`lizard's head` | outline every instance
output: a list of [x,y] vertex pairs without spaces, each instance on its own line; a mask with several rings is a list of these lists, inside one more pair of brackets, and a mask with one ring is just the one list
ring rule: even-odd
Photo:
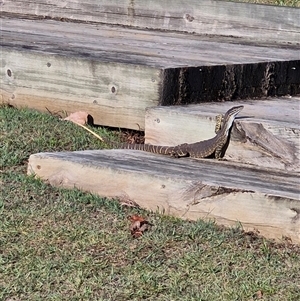
[[245,106],[235,106],[237,107],[233,107],[226,112],[224,117],[223,126],[226,133],[227,135],[228,133],[228,132],[231,127],[236,116],[244,107]]

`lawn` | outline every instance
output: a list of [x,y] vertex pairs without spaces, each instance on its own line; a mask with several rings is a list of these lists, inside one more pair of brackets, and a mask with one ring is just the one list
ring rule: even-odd
[[[1,190],[0,211],[0,300],[10,301],[27,300],[206,300],[300,300],[300,248],[291,244],[287,241],[279,244],[256,236],[252,233],[244,233],[241,228],[226,229],[204,221],[190,222],[135,208],[122,206],[116,200],[110,200],[76,190],[69,190],[54,188],[26,174],[27,161],[30,154],[38,152],[104,148],[103,144],[83,129],[69,122],[65,122],[56,117],[31,110],[0,106],[0,134]],[[147,218],[154,226],[140,238],[136,239],[130,235],[128,216],[138,214]],[[115,132],[111,133],[108,129],[93,128],[99,134],[117,136]]]
[[[238,2],[245,2],[259,4],[275,5],[278,6],[285,6],[300,7],[300,0],[238,0]],[[237,0],[232,0],[233,2],[237,2]]]
[[[253,233],[245,233],[241,227],[228,229],[216,225],[213,221],[209,222],[199,221],[195,222],[185,221],[136,208],[123,206],[116,200],[110,200],[74,189],[70,190],[56,188],[25,174],[30,154],[45,151],[68,151],[90,149],[100,149],[106,146],[83,129],[69,122],[61,121],[58,117],[26,109],[19,109],[0,104],[0,291],[0,300],[6,301],[35,300],[109,300],[116,301],[137,300],[170,301],[180,300],[185,301],[200,300],[215,301],[250,300],[295,301],[300,300],[300,246],[292,245],[288,240],[280,243],[262,238]],[[128,217],[134,214],[143,216],[153,224],[150,230],[137,239],[130,235]],[[300,0],[244,0],[249,2],[296,6],[300,8]],[[99,134],[117,139],[118,131],[99,127],[92,130]]]

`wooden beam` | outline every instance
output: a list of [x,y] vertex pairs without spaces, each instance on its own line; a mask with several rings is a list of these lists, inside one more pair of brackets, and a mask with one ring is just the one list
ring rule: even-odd
[[50,54],[46,52],[23,51],[4,48],[1,53],[6,65],[1,71],[2,82],[1,91],[1,102],[5,102],[15,106],[35,108],[41,111],[50,111],[64,114],[82,110],[88,112],[93,118],[96,124],[135,129],[139,130],[144,128],[144,121],[145,107],[153,106],[158,104],[160,70],[143,66],[106,62],[56,54]]
[[247,102],[242,102],[208,103],[199,105],[179,106],[172,106],[149,108],[146,111],[145,124],[145,133],[146,143],[157,145],[168,145],[172,146],[184,143],[191,143],[212,138],[215,134],[215,116],[219,114],[223,114],[231,107],[237,105],[244,105],[244,109],[237,117],[231,136],[231,140],[225,155],[226,159],[237,162],[270,168],[278,168],[291,171],[300,171],[300,130],[299,123],[300,97],[295,97],[291,98],[275,98],[271,100],[247,100]]
[[156,0],[149,1],[139,0],[132,1],[92,0],[72,0],[65,3],[58,0],[49,1],[45,0],[7,0],[2,3],[1,8],[3,12],[42,16],[54,18],[96,22],[115,25],[122,25],[134,27],[183,32],[205,35],[218,35],[237,38],[240,40],[266,43],[295,45],[299,45],[300,35],[300,19],[299,10],[295,8],[220,1],[202,0],[187,0],[183,2],[178,0],[168,0],[164,1]]
[[63,23],[51,20],[40,20],[2,19],[1,45],[2,49],[2,65],[0,71],[2,83],[0,88],[2,101],[18,106],[26,106],[43,110],[75,112],[83,109],[93,116],[96,124],[137,129],[143,129],[145,108],[160,105],[183,104],[273,95],[300,94],[300,63],[298,50],[259,47],[255,46],[231,44],[193,37],[187,40],[186,35],[172,33],[145,31],[88,24]]
[[91,151],[34,154],[30,156],[28,166],[28,174],[34,174],[53,185],[71,188],[75,187],[107,197],[127,198],[137,203],[144,208],[155,211],[158,209],[165,213],[189,219],[214,219],[217,223],[230,226],[241,223],[245,230],[257,231],[261,234],[273,238],[280,239],[284,236],[290,237],[294,243],[300,243],[300,205],[299,196],[300,192],[298,174],[288,173],[259,168],[249,168],[209,159],[195,160],[184,158],[178,159],[136,151],[126,150],[97,150]]

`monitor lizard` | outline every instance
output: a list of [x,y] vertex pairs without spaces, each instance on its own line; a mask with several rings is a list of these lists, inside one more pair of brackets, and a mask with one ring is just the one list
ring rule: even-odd
[[243,108],[243,106],[235,106],[230,109],[223,115],[218,116],[222,118],[217,119],[216,132],[216,136],[210,139],[194,143],[186,143],[175,146],[165,146],[146,144],[138,144],[107,142],[114,148],[129,149],[138,150],[165,155],[169,155],[173,157],[181,157],[204,158],[213,156],[217,159],[221,159],[222,155],[222,151],[224,147],[228,140],[230,130],[233,124],[234,120],[236,116]]

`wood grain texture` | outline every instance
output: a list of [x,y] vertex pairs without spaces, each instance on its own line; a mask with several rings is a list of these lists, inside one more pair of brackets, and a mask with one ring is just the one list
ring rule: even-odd
[[143,28],[203,34],[228,36],[246,40],[253,40],[264,43],[269,42],[276,44],[288,44],[299,45],[300,37],[300,14],[298,9],[294,8],[258,5],[221,1],[199,0],[188,0],[184,2],[177,0],[168,0],[164,1],[156,0],[151,1],[135,0],[120,1],[114,0],[78,0],[62,1],[54,0],[50,2],[46,0],[5,0],[1,7],[4,12],[61,18],[66,18],[74,20],[89,21],[110,24],[115,24]]
[[[72,23],[49,20],[29,20],[17,18],[3,18],[1,26],[2,42],[3,46],[17,49],[30,50],[37,52],[56,53],[66,56],[76,56],[80,58],[99,60],[107,62],[127,63],[165,69],[204,66],[245,64],[245,69],[248,64],[256,64],[264,62],[299,61],[299,53],[298,49],[282,47],[268,47],[230,43],[216,38],[193,36],[179,33],[142,30],[98,24]],[[294,77],[299,73],[290,73],[290,77]],[[298,72],[297,68],[288,72]]]
[[297,174],[280,172],[258,168],[248,168],[214,160],[208,160],[178,159],[136,151],[124,150],[89,151],[56,153],[42,153],[30,155],[27,174],[34,174],[53,185],[72,188],[76,187],[86,191],[90,191],[106,197],[127,197],[146,209],[163,211],[168,214],[190,219],[214,219],[217,223],[227,225],[236,225],[239,221],[246,230],[257,231],[268,237],[279,239],[283,236],[288,236],[296,243],[300,243],[300,222],[299,179]]
[[280,95],[300,93],[300,67],[299,52],[295,50],[232,44],[194,37],[187,39],[186,35],[176,33],[156,32],[89,24],[66,23],[50,20],[9,19],[2,19],[1,36],[2,55],[0,73],[2,81],[1,88],[2,101],[18,106],[26,106],[44,110],[72,112],[83,109],[93,116],[96,124],[137,129],[144,129],[144,109],[150,106],[192,103],[215,100],[229,100],[233,98],[241,98],[256,97],[276,94]]
[[139,65],[129,65],[118,63],[110,63],[86,59],[74,56],[65,56],[61,54],[50,54],[46,52],[23,51],[12,49],[2,48],[2,61],[1,76],[3,80],[1,86],[1,102],[5,102],[18,107],[29,107],[44,111],[49,110],[53,112],[70,113],[80,110],[86,111],[93,117],[96,124],[127,128],[132,128],[138,130],[144,128],[144,121],[145,107],[158,105],[160,70]]
[[293,98],[282,98],[270,100],[259,100],[243,102],[210,103],[198,105],[147,108],[146,112],[145,123],[145,133],[146,143],[157,145],[168,145],[172,146],[184,143],[192,143],[211,138],[215,135],[214,130],[216,121],[215,116],[221,113],[225,113],[230,107],[243,104],[244,108],[237,118],[231,136],[231,141],[224,157],[231,161],[267,167],[278,168],[293,171],[300,171],[300,128],[299,123],[300,101],[299,97]]

